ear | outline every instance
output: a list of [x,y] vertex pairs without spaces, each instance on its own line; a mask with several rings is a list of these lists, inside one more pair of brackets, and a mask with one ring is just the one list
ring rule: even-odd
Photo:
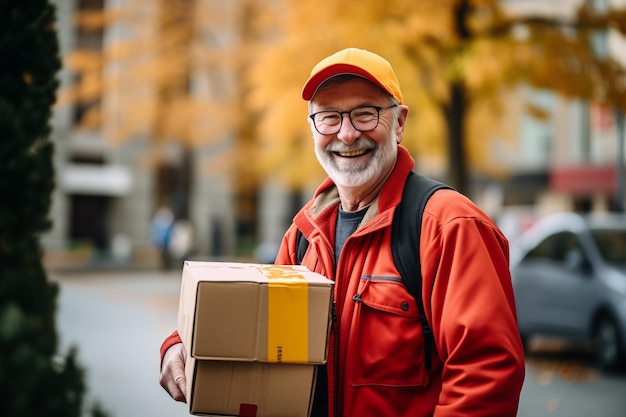
[[396,141],[399,145],[402,142],[406,119],[408,114],[409,108],[405,105],[399,105],[399,110],[395,126]]

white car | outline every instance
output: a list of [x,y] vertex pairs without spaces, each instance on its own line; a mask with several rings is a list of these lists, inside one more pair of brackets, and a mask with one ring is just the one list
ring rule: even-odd
[[614,370],[622,367],[626,361],[626,217],[622,215],[581,215],[573,213],[559,213],[539,220],[517,239],[511,242],[511,271],[516,300],[520,334],[525,344],[535,335],[555,336],[573,342],[592,343],[597,366],[605,370]]

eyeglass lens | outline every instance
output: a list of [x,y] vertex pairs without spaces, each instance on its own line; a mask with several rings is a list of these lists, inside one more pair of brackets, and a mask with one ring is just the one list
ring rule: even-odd
[[332,111],[322,111],[314,114],[312,117],[315,127],[320,134],[329,135],[339,132],[343,121],[343,114],[348,114],[351,123],[356,130],[363,132],[369,131],[374,129],[378,126],[380,108],[371,106],[365,106],[356,108],[346,112]]

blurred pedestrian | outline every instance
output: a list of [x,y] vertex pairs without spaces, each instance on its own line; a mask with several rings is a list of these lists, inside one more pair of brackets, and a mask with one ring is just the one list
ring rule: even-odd
[[191,222],[186,219],[176,219],[172,226],[171,235],[168,250],[172,260],[177,263],[175,265],[182,267],[184,261],[191,253],[193,245],[193,230]]
[[151,223],[151,239],[159,253],[160,268],[163,270],[168,270],[171,268],[172,264],[169,248],[174,220],[173,212],[167,207],[161,207],[156,212]]

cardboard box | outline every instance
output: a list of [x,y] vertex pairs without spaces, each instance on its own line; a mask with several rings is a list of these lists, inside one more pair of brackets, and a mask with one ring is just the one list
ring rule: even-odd
[[178,330],[189,357],[206,360],[255,361],[274,363],[320,364],[326,363],[326,352],[333,281],[302,266],[283,266],[259,264],[185,261],[183,272],[179,307]]
[[199,360],[194,358],[187,358],[186,365],[187,391],[186,396],[190,413],[196,415],[231,416],[278,417],[308,417],[310,412],[315,383],[316,365],[276,364],[257,362]]

